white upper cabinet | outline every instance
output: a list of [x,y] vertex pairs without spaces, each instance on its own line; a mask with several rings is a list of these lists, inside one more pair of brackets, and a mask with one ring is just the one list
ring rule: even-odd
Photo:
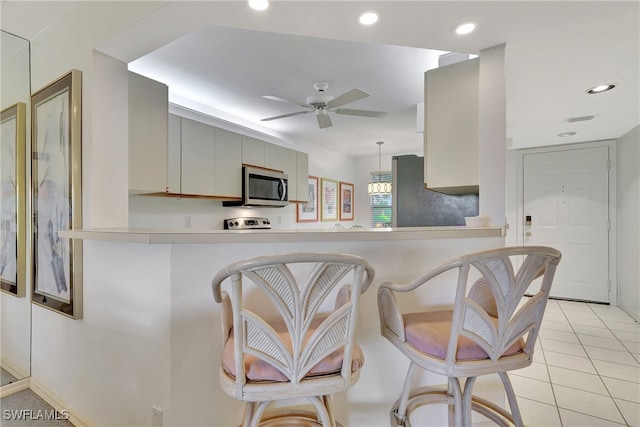
[[181,193],[188,195],[203,195],[214,196],[214,152],[215,128],[205,124],[188,119],[182,118],[181,179],[182,177]]
[[273,144],[248,136],[242,135],[242,162],[243,164],[281,171],[284,169],[283,147]]
[[242,139],[241,135],[224,129],[215,128],[214,161],[214,192],[216,196],[239,198],[242,196]]
[[289,202],[308,202],[308,154],[290,149],[283,148],[284,166],[283,171],[288,175],[289,191]]
[[425,129],[424,136],[425,184],[430,189],[449,194],[477,193],[479,182],[478,146],[479,134],[479,60],[478,58],[426,71],[425,76]]
[[264,167],[265,157],[265,142],[261,140],[248,136],[242,135],[242,163],[255,166]]
[[283,160],[284,147],[273,144],[267,143],[265,141],[265,152],[264,167],[270,169],[282,171],[284,167]]
[[129,126],[128,130],[129,140],[129,163],[128,167],[129,179],[129,188],[131,192],[166,192],[168,184],[168,86],[140,75],[130,72],[128,81],[129,89],[128,101],[129,105]]
[[[145,193],[166,193],[185,196],[206,196],[229,200],[237,200],[242,198],[242,165],[247,164],[285,172],[289,177],[289,197],[291,201],[306,201],[308,158],[306,154],[197,121],[168,113],[165,142],[147,145],[147,150],[153,153],[147,157],[162,159],[152,165],[143,157],[136,161],[141,168],[148,169],[150,175],[156,174],[158,183],[154,186],[149,185],[137,191]],[[161,151],[158,155],[153,151]]]
[[[308,202],[308,154],[306,153],[297,151],[296,154],[297,163],[296,168],[296,179],[297,183],[296,192],[296,196],[295,201],[302,202]],[[295,194],[292,191],[291,194]]]
[[283,148],[283,172],[288,175],[288,180],[289,202],[293,201],[297,199],[297,181],[296,177],[297,171],[297,152],[294,150],[286,148]]

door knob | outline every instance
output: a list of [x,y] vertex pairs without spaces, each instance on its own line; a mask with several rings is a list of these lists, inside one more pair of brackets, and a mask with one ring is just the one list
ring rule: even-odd
[[527,237],[529,237],[533,234],[530,232],[526,232],[525,235]]

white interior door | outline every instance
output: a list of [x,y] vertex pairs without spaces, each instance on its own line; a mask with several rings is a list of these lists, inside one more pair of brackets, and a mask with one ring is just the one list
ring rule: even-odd
[[609,153],[607,147],[593,147],[524,155],[524,209],[525,221],[523,241],[525,245],[542,245],[555,247],[562,252],[562,258],[551,291],[553,297],[602,302],[609,302],[609,234],[610,225],[608,212],[609,188]]

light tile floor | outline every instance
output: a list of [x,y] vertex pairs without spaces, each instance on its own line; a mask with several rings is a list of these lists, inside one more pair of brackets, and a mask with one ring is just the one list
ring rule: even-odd
[[549,427],[558,426],[569,427],[640,426],[640,325],[618,307],[605,305],[555,300],[549,300],[532,365],[524,369],[513,371],[509,374],[517,395],[524,422],[529,427]]

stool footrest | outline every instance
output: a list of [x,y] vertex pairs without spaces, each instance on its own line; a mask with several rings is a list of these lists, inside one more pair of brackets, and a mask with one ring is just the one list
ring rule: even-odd
[[[440,387],[423,387],[413,390],[408,399],[406,411],[404,415],[398,414],[398,410],[400,399],[395,401],[390,413],[391,417],[391,425],[399,427],[412,427],[410,419],[411,413],[423,406],[431,404],[442,403],[450,405],[454,405],[453,396],[449,394],[447,390]],[[477,412],[491,420],[499,426],[510,427],[515,424],[512,416],[509,412],[492,402],[478,396],[472,395],[472,410]]]
[[[315,427],[322,426],[322,424],[317,418],[317,414],[311,411],[297,410],[285,409],[273,411],[266,414],[263,418],[259,427]],[[343,427],[340,423],[336,422],[336,427]]]

